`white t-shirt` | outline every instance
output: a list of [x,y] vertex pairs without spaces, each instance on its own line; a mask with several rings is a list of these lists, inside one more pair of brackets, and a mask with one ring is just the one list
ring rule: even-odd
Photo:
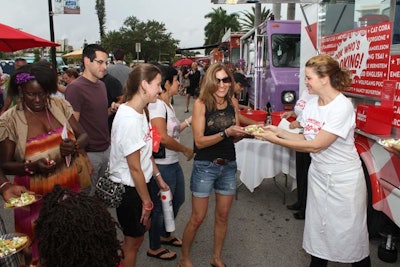
[[310,99],[304,109],[302,117],[305,123],[304,128],[304,135],[307,140],[313,140],[321,130],[337,135],[338,137],[332,144],[325,149],[317,153],[311,153],[311,156],[315,163],[322,163],[327,164],[348,162],[357,159],[359,157],[354,144],[355,112],[352,104],[349,99],[342,94],[339,94],[335,99],[325,106],[318,106],[318,97]]
[[302,113],[307,102],[311,99],[316,97],[318,96],[309,94],[308,90],[304,90],[301,95],[299,99],[297,101],[294,107],[294,111],[296,114],[296,119],[303,127],[302,114]]
[[119,105],[119,107],[113,122],[111,134],[110,168],[110,179],[116,182],[120,182],[126,185],[134,187],[134,182],[131,176],[126,157],[136,151],[140,149],[140,157],[141,167],[147,184],[152,177],[153,169],[151,158],[152,152],[152,140],[150,132],[150,126],[147,120],[145,113],[141,114],[125,104]]
[[[174,110],[172,106],[170,107],[166,105],[164,101],[157,99],[156,103],[149,103],[148,107],[150,115],[150,120],[154,118],[160,117],[165,119],[167,115],[167,134],[178,142],[180,142],[179,132],[180,128],[180,122],[177,118]],[[166,164],[164,165],[175,163],[179,161],[179,152],[172,150],[166,148],[166,157],[163,159],[155,159],[157,164]]]

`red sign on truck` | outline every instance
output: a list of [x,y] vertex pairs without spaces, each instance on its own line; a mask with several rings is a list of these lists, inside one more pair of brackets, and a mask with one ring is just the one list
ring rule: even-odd
[[393,125],[397,130],[398,131],[396,135],[400,135],[400,82],[400,55],[392,55],[390,60],[390,64],[389,79],[392,80],[396,80],[394,91],[393,105],[394,115],[393,121]]
[[380,99],[382,95],[383,81],[388,79],[389,60],[391,39],[391,34],[392,22],[385,22],[380,24],[376,24],[358,29],[352,30],[329,36],[323,37],[321,43],[321,49],[322,53],[330,54],[338,60],[342,68],[346,68],[353,73],[353,82],[347,92],[356,95],[372,97]]

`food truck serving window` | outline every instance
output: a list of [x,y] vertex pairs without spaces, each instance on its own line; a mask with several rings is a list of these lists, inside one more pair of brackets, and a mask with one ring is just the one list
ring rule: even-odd
[[272,46],[272,60],[274,67],[293,67],[300,68],[300,34],[273,34],[271,38]]

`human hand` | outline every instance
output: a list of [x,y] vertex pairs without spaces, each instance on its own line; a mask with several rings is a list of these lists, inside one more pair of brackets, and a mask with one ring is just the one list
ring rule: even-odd
[[292,117],[296,118],[297,116],[295,112],[293,111],[287,111],[289,112],[284,112],[281,116],[281,118],[285,118],[286,119]]
[[291,129],[301,128],[300,121],[299,123],[296,119],[295,121],[290,122],[289,127]]
[[120,105],[119,103],[113,102],[112,102],[110,107],[110,111],[113,113],[116,113]]
[[264,141],[268,141],[274,143],[274,139],[275,140],[280,137],[278,137],[277,133],[274,132],[269,130],[265,130],[264,132],[260,133],[255,133],[253,134],[256,139]]
[[231,126],[225,130],[228,137],[242,137],[246,135],[247,135],[247,131],[246,133],[245,128],[237,125],[233,125]]
[[194,154],[193,149],[186,147],[184,151],[183,152],[183,153],[186,157],[188,162],[189,161],[194,157]]
[[54,172],[56,168],[56,162],[47,158],[42,158],[32,163],[36,166],[36,170],[41,173],[48,174]]
[[30,194],[34,194],[34,192],[30,191],[24,186],[22,186],[14,184],[9,184],[4,187],[2,194],[3,197],[6,202],[11,198],[16,198],[20,197],[22,193],[26,193],[27,192]]
[[145,227],[145,228],[147,232],[150,228],[151,224],[151,217],[150,219],[151,212],[154,207],[154,206],[153,202],[149,202],[152,204],[146,204],[142,203],[142,213],[140,221]]
[[169,186],[168,185],[163,179],[160,175],[159,178],[156,179],[157,184],[159,189],[161,190],[159,191],[165,191],[169,190]]
[[400,158],[400,145],[392,144],[387,145],[389,146],[383,146],[386,150],[392,153],[396,156]]
[[60,144],[60,152],[61,156],[65,157],[66,156],[71,155],[75,152],[76,148],[76,142],[68,138],[67,139],[63,139],[61,143]]

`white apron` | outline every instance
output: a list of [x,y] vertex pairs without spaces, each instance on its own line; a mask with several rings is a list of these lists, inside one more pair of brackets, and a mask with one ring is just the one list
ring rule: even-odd
[[369,242],[367,226],[367,214],[366,210],[367,202],[367,191],[362,168],[359,159],[348,163],[322,164],[312,162],[309,170],[307,203],[304,234],[303,241],[303,248],[310,254],[316,257],[336,262],[349,263],[360,261],[369,255]]

